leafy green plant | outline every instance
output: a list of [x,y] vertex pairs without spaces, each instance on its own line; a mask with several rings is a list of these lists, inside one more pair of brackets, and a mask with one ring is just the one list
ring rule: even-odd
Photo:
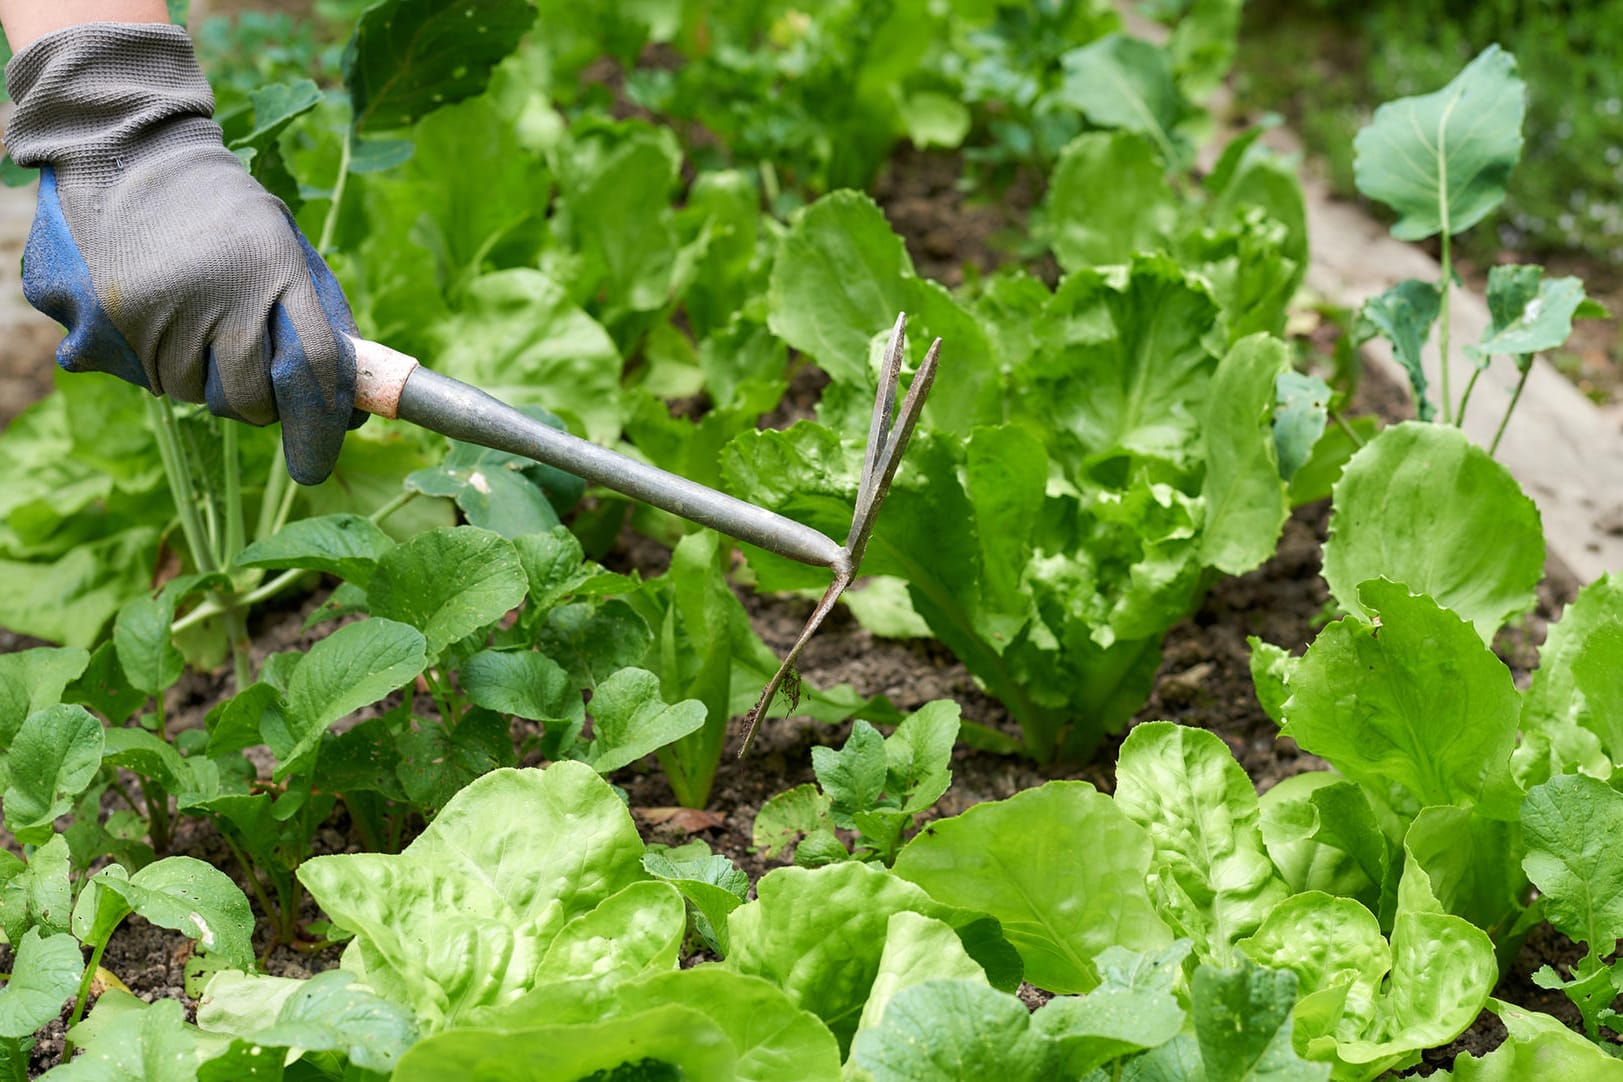
[[1623,931],[1623,913],[1619,906],[1619,869],[1608,841],[1623,813],[1623,794],[1594,778],[1571,774],[1554,777],[1529,791],[1522,810],[1522,824],[1528,840],[1523,866],[1544,900],[1545,915],[1558,930],[1590,948],[1584,958],[1572,968],[1570,979],[1564,979],[1548,964],[1534,974],[1534,981],[1542,987],[1562,990],[1580,1010],[1585,1031],[1592,1040],[1600,1040],[1602,1027],[1623,1034],[1623,1016],[1611,1006],[1623,991],[1623,962],[1608,962]]
[[1530,1072],[1549,1071],[1567,1076],[1592,1078],[1599,1082],[1612,1082],[1623,1077],[1623,1064],[1570,1029],[1548,1014],[1528,1010],[1491,998],[1488,1005],[1505,1025],[1508,1035],[1504,1043],[1484,1057],[1457,1057],[1450,1077],[1461,1082],[1505,1082],[1530,1076]]
[[[1159,255],[1134,256],[1117,272],[1079,268],[1053,292],[1021,272],[999,275],[978,298],[956,298],[920,277],[875,206],[853,193],[835,193],[797,215],[781,243],[769,291],[771,328],[792,346],[813,356],[834,379],[819,408],[819,424],[801,423],[784,432],[743,432],[723,450],[722,476],[738,494],[829,531],[845,529],[866,425],[858,405],[871,389],[869,327],[879,306],[906,310],[926,333],[952,343],[946,360],[959,392],[928,406],[868,551],[868,570],[906,583],[906,608],[860,615],[905,627],[925,623],[1015,715],[1025,733],[1025,751],[1039,758],[1084,755],[1142,704],[1158,661],[1161,636],[1195,603],[1212,568],[1238,573],[1269,555],[1288,510],[1273,429],[1277,378],[1288,366],[1283,344],[1262,335],[1245,336],[1229,348],[1226,316],[1202,277]],[[770,589],[817,586],[804,570],[751,551],[759,586]],[[966,724],[966,736],[1007,749],[1010,741]]]
[[[1614,584],[1605,578],[1585,589],[1549,633],[1531,688],[1518,692],[1506,667],[1486,646],[1509,616],[1528,607],[1544,556],[1535,511],[1503,469],[1454,428],[1412,423],[1389,428],[1354,456],[1337,488],[1324,572],[1338,601],[1354,614],[1325,627],[1300,659],[1253,640],[1252,668],[1261,701],[1287,734],[1336,769],[1289,780],[1270,792],[1261,805],[1263,841],[1291,889],[1355,898],[1388,929],[1412,883],[1423,883],[1441,911],[1466,918],[1489,935],[1503,959],[1546,914],[1581,937],[1598,936],[1603,953],[1611,950],[1599,925],[1581,925],[1563,900],[1606,872],[1588,863],[1568,827],[1585,780],[1572,774],[1610,777],[1618,738],[1605,719],[1623,696],[1613,676],[1618,638]],[[1591,1032],[1615,994],[1596,957],[1584,963],[1580,981],[1564,982],[1551,971],[1541,978],[1584,998]],[[1489,506],[1508,541],[1498,560],[1481,564],[1467,535]],[[1584,872],[1556,875],[1561,861],[1577,862]]]
[[[11,975],[0,992],[0,1064],[10,1071],[9,1077],[23,1077],[34,1032],[60,1016],[64,1000],[73,999],[70,1026],[81,1019],[104,952],[115,930],[131,913],[185,935],[218,962],[231,966],[251,966],[253,921],[247,900],[226,875],[204,862],[188,857],[167,857],[132,873],[116,862],[77,882],[70,869],[69,845],[63,835],[53,834],[33,848],[26,862],[8,853],[0,865],[0,930],[15,952]],[[90,948],[88,963],[81,951]],[[66,1055],[73,1051],[70,1037]]]
[[1488,302],[1493,319],[1483,341],[1465,349],[1477,368],[1456,403],[1450,391],[1450,291],[1456,278],[1451,249],[1454,237],[1481,221],[1503,201],[1509,174],[1522,156],[1526,91],[1511,55],[1490,45],[1441,91],[1384,104],[1357,137],[1356,179],[1360,192],[1389,206],[1399,216],[1391,231],[1401,240],[1441,239],[1441,273],[1437,283],[1406,279],[1366,303],[1360,315],[1359,338],[1386,337],[1409,377],[1420,420],[1434,416],[1420,355],[1436,323],[1441,367],[1441,421],[1462,424],[1478,377],[1496,354],[1511,357],[1521,374],[1488,451],[1495,451],[1531,370],[1534,354],[1561,346],[1570,334],[1573,318],[1604,317],[1606,311],[1585,297],[1582,282],[1575,278],[1546,278],[1540,266],[1495,266],[1488,276]]
[[[1421,1050],[1450,1039],[1472,1023],[1498,976],[1493,947],[1486,934],[1461,917],[1445,913],[1432,892],[1439,878],[1410,853],[1386,928],[1363,903],[1290,881],[1301,864],[1285,846],[1277,866],[1268,809],[1216,735],[1163,722],[1135,727],[1121,750],[1114,801],[1082,783],[1054,782],[933,824],[901,851],[895,871],[942,902],[981,910],[997,917],[1026,964],[1026,978],[1038,987],[1093,996],[1111,983],[1105,942],[1154,953],[1178,939],[1171,965],[1188,956],[1197,1035],[1201,1028],[1202,982],[1252,988],[1274,1007],[1275,1022],[1294,1012],[1294,1024],[1259,1034],[1259,1048],[1277,1039],[1281,1057],[1334,1065],[1330,1077],[1372,1079],[1389,1069],[1416,1062]],[[1180,1053],[1168,1048],[1149,1053],[1143,1068]],[[1300,1064],[1301,1077],[1326,1077],[1324,1067]]]
[[[1051,782],[1002,801],[982,803],[955,817],[933,823],[903,849],[894,872],[942,903],[983,911],[998,919],[1024,963],[1026,979],[1036,987],[1063,994],[1089,993],[1101,983],[1098,958],[1111,945],[1134,951],[1161,952],[1174,938],[1153,907],[1146,883],[1153,851],[1148,835],[1111,800],[1083,782]],[[1091,854],[1087,862],[1074,859],[1077,852]]]
[[[951,784],[950,758],[959,728],[958,704],[939,699],[906,716],[888,738],[862,719],[855,722],[843,749],[814,748],[811,755],[818,782],[803,784],[771,798],[757,814],[753,829],[754,845],[768,857],[776,857],[791,849],[795,863],[806,868],[853,858],[891,864],[914,817],[930,808]],[[855,833],[851,849],[837,834],[838,829]]]

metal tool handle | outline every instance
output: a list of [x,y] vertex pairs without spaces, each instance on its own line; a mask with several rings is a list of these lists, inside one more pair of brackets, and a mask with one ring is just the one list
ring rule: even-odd
[[670,472],[648,465],[541,423],[478,388],[420,366],[415,359],[376,342],[353,337],[357,368],[356,407],[378,416],[404,419],[452,438],[519,455],[550,465],[658,508],[793,559],[848,575],[852,568],[848,549],[815,529]]

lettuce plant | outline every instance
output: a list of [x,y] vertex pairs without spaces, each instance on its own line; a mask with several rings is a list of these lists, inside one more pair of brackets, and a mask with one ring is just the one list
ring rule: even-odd
[[[1159,658],[1161,636],[1194,605],[1211,569],[1246,571],[1270,554],[1287,511],[1272,425],[1277,378],[1288,366],[1283,344],[1259,334],[1228,345],[1230,327],[1206,280],[1162,255],[1137,256],[1113,271],[1078,269],[1054,291],[1019,273],[997,277],[975,301],[962,301],[918,276],[877,208],[855,193],[835,193],[797,214],[783,239],[770,283],[771,328],[791,345],[812,355],[834,379],[819,408],[820,423],[739,435],[724,451],[723,476],[740,495],[830,530],[845,528],[865,426],[858,405],[871,386],[869,327],[880,308],[905,309],[926,331],[947,341],[956,394],[932,401],[870,545],[867,568],[907,584],[907,625],[923,621],[1009,709],[1026,733],[1025,750],[1039,758],[1084,755],[1142,704]],[[814,585],[804,570],[752,551],[758,582],[767,589]],[[987,731],[965,726],[966,735],[995,742]]]
[[[843,749],[817,747],[811,751],[817,782],[797,786],[770,799],[757,814],[753,828],[753,843],[769,858],[776,857],[792,847],[795,864],[808,867],[849,859],[873,859],[891,865],[913,818],[933,805],[951,784],[950,758],[958,731],[958,704],[940,699],[907,716],[887,738],[862,719],[855,722]],[[849,849],[835,831],[855,831],[854,849]]]
[[[1484,931],[1445,911],[1435,892],[1439,885],[1457,889],[1446,868],[1401,856],[1395,904],[1386,926],[1363,902],[1292,883],[1299,863],[1275,864],[1266,813],[1245,775],[1216,735],[1161,722],[1136,727],[1122,748],[1114,800],[1079,782],[1056,782],[930,825],[901,852],[895,870],[939,900],[995,915],[1026,963],[1026,978],[1039,987],[1091,998],[1108,977],[1106,945],[1129,943],[1154,953],[1178,937],[1199,1030],[1203,982],[1263,982],[1241,976],[1255,964],[1294,975],[1290,988],[1268,992],[1295,1021],[1285,1029],[1280,1054],[1314,1076],[1364,1080],[1417,1060],[1420,1051],[1451,1039],[1474,1021],[1498,976],[1493,946]],[[1179,1052],[1155,1050],[1138,1070]]]
[[1539,986],[1562,990],[1579,1008],[1588,1037],[1600,1041],[1602,1027],[1623,1035],[1623,1016],[1611,1006],[1623,992],[1623,962],[1609,961],[1623,932],[1623,869],[1619,869],[1612,843],[1623,816],[1623,794],[1596,779],[1573,774],[1554,777],[1529,791],[1521,811],[1528,846],[1522,865],[1544,900],[1545,915],[1558,930],[1588,947],[1587,955],[1574,966],[1567,980],[1546,964],[1532,977]]

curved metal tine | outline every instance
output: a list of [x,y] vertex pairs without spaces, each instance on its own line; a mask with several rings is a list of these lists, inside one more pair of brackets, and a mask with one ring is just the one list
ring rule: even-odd
[[836,602],[852,580],[852,573],[842,570],[836,576],[809,618],[797,639],[784,658],[776,672],[762,692],[755,705],[744,717],[745,730],[737,756],[741,758],[747,753],[763,719],[787,674],[792,671],[801,652],[833,609]]
[[847,547],[850,554],[850,575],[854,578],[859,568],[884,499],[888,493],[936,376],[941,341],[938,337],[932,344],[914,377],[902,405],[892,439],[888,441],[882,459],[876,466],[873,490],[869,504],[865,509],[859,505],[859,517],[854,521]]
[[847,549],[857,535],[857,524],[869,515],[875,492],[875,480],[882,466],[882,460],[890,440],[894,423],[895,405],[904,355],[906,315],[899,313],[884,355],[854,511],[852,529],[848,535]]

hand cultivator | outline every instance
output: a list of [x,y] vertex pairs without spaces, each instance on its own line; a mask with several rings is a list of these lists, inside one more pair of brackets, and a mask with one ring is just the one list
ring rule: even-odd
[[746,751],[764,714],[801,652],[859,570],[875,522],[933,382],[941,340],[933,342],[898,409],[897,401],[902,364],[906,313],[899,314],[885,351],[851,527],[843,544],[810,527],[708,487],[547,426],[477,388],[424,368],[414,359],[378,343],[357,339],[357,406],[380,417],[398,417],[456,439],[531,458],[780,555],[834,571],[834,579],[748,716],[739,755]]

